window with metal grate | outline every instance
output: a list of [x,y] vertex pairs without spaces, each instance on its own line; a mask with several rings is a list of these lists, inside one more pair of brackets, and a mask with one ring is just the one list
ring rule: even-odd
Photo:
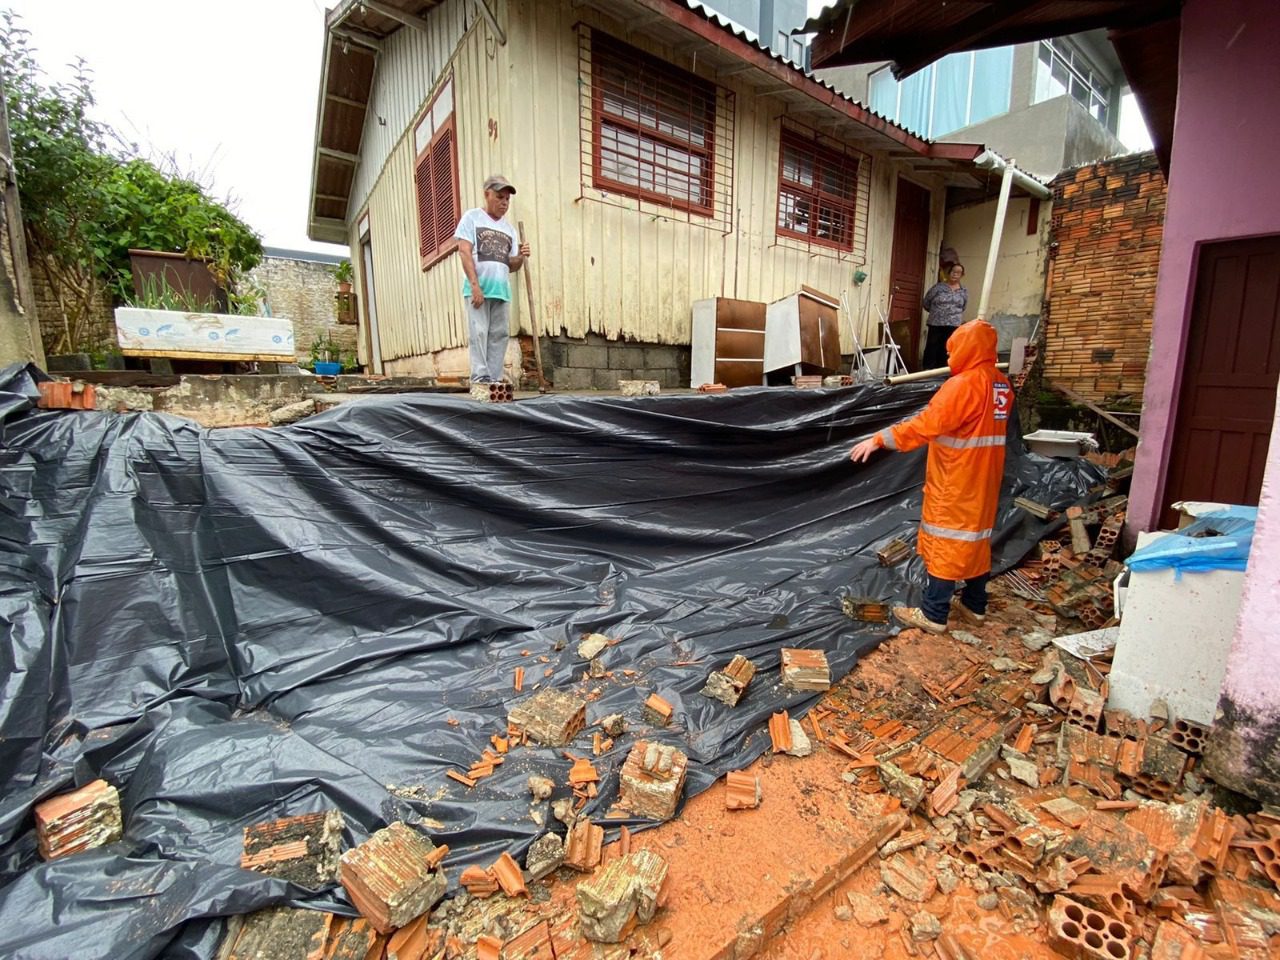
[[623,194],[712,215],[714,204],[717,90],[713,84],[610,37],[595,32],[591,42],[593,177],[595,186],[610,189]]
[[784,127],[781,137],[778,184],[777,234],[845,251],[853,251],[856,228],[859,181],[859,159],[822,145]]
[[454,250],[453,234],[461,215],[458,183],[456,138],[453,108],[452,81],[449,77],[425,110],[414,129],[416,155],[414,173],[421,268],[425,270]]

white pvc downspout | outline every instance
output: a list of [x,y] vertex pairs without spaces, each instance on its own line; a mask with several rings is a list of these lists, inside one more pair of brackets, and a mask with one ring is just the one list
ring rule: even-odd
[[976,316],[981,319],[986,319],[992,285],[1012,186],[1015,182],[1025,191],[1038,199],[1045,200],[1051,198],[1051,193],[1045,186],[1016,168],[1013,164],[988,149],[974,159],[974,165],[982,169],[1002,170],[1001,184],[993,228],[993,233],[984,275],[982,290]]

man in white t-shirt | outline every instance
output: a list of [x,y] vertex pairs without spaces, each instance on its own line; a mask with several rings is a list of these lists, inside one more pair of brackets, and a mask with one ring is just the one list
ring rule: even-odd
[[484,181],[484,206],[468,210],[463,215],[455,232],[465,276],[463,295],[467,300],[471,383],[497,382],[504,379],[504,359],[508,342],[511,293],[510,274],[520,270],[530,253],[529,244],[519,242],[516,232],[504,218],[516,190],[504,176],[492,175]]

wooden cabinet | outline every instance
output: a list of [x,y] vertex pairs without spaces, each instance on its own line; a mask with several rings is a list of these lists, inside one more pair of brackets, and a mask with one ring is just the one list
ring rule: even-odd
[[694,301],[692,317],[690,387],[695,388],[707,383],[721,383],[728,387],[762,385],[764,381],[766,306],[760,302],[723,298],[711,298]]
[[794,375],[828,373],[838,370],[841,363],[839,336],[839,301],[828,295],[803,285],[799,292],[767,305],[764,345],[764,372],[783,371]]

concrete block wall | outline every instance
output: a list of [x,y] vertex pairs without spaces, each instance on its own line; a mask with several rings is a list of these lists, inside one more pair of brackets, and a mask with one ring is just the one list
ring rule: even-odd
[[669,345],[611,340],[592,333],[584,339],[575,339],[562,336],[542,339],[541,344],[545,376],[553,383],[556,390],[579,390],[588,389],[615,390],[620,379],[657,380],[663,388],[688,387],[690,372],[690,347],[682,345]]
[[[77,343],[68,345],[62,341],[64,321],[59,299],[59,293],[49,279],[53,274],[45,270],[42,253],[29,249],[32,289],[46,354],[80,352],[103,352],[118,351],[112,299],[104,285],[89,308],[87,320],[82,326],[82,334]],[[63,296],[69,300],[71,293],[65,292]]]
[[345,351],[355,354],[357,327],[353,324],[338,324],[335,297],[337,288],[330,263],[268,255],[246,278],[264,288],[272,316],[289,319],[293,322],[296,354],[300,360],[309,359],[312,343],[328,334]]
[[1116,158],[1061,173],[1051,184],[1054,192],[1050,239],[1050,257],[1046,287],[1047,316],[1044,377],[1096,402],[1125,398],[1142,400],[1150,343],[1166,201],[1166,186],[1153,152]]

